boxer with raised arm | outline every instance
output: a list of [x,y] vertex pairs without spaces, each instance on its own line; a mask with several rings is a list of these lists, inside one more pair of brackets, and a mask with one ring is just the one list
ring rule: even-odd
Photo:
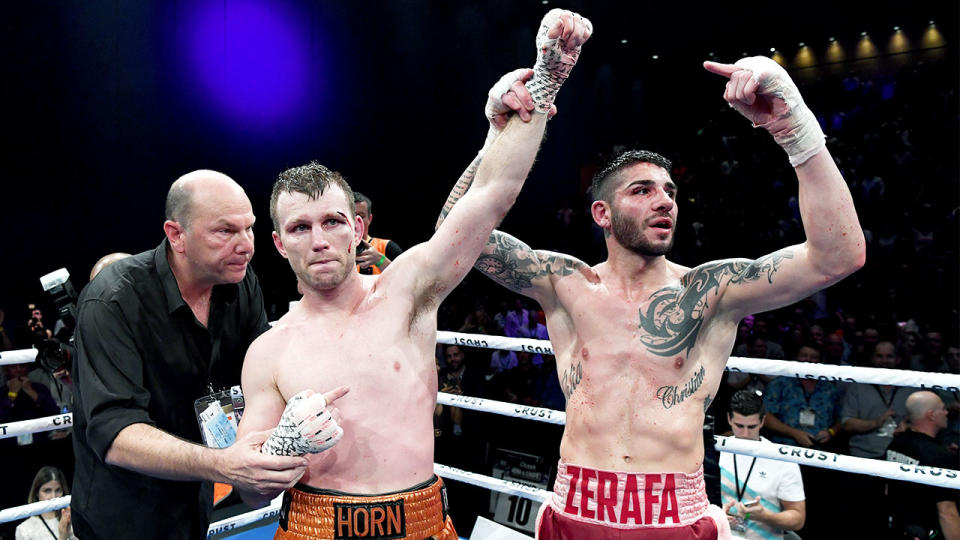
[[[514,119],[490,145],[473,187],[429,240],[403,253],[379,275],[363,275],[355,271],[355,248],[363,236],[362,220],[354,212],[354,193],[341,175],[315,163],[282,172],[274,186],[271,201],[275,246],[289,262],[303,290],[303,299],[271,329],[252,344],[243,367],[242,381],[246,406],[239,434],[279,426],[263,449],[281,454],[310,452],[308,469],[297,485],[285,494],[277,538],[458,538],[447,513],[441,480],[433,474],[434,434],[432,421],[438,381],[434,356],[439,304],[470,270],[491,232],[512,205],[530,169],[544,131],[547,114],[534,114],[529,122]],[[537,41],[540,49],[537,66],[542,80],[538,99],[546,112],[576,59],[581,45],[589,36],[589,22],[572,13],[556,10],[547,14]],[[244,499],[256,505],[264,498],[247,492]],[[312,392],[333,389],[323,396]]]
[[[753,260],[731,259],[710,262],[690,269],[665,258],[672,245],[678,212],[677,187],[670,177],[671,162],[656,153],[635,150],[621,155],[594,177],[591,217],[604,231],[608,259],[592,267],[572,256],[534,249],[501,231],[494,231],[475,267],[509,289],[537,300],[545,313],[561,383],[567,398],[566,424],[561,443],[559,469],[552,499],[541,507],[537,530],[539,538],[602,538],[612,527],[623,533],[618,538],[730,538],[729,526],[719,507],[710,506],[704,490],[702,425],[705,411],[716,392],[742,316],[790,304],[832,284],[860,268],[865,260],[864,239],[848,189],[824,144],[824,134],[785,71],[768,58],[746,58],[733,65],[706,62],[705,69],[729,78],[724,98],[756,126],[766,128],[787,152],[798,178],[800,209],[807,241]],[[492,91],[487,109],[494,132],[513,110],[522,116],[531,108],[524,87],[508,80]],[[469,192],[475,161],[456,185],[442,213],[439,224]]]

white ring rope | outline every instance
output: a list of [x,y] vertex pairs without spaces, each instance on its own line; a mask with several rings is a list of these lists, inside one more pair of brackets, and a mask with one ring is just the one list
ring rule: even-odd
[[[876,460],[787,445],[715,436],[717,450],[855,473],[866,474],[960,490],[960,471]],[[768,359],[730,357],[725,368],[730,371],[844,382],[886,384],[956,391],[960,386],[960,375],[862,367],[829,365]],[[566,412],[487,399],[438,392],[437,404],[458,407],[565,426]],[[535,354],[554,354],[549,341],[519,338],[437,331],[437,343],[528,352]],[[507,481],[440,464],[434,464],[434,471],[438,476],[541,502],[548,500],[552,492],[512,481]],[[35,433],[72,427],[72,413],[58,415],[0,425],[0,439],[27,433]],[[208,537],[279,515],[282,496],[278,496],[268,506],[211,524],[208,531]],[[0,510],[0,524],[17,520],[70,506],[70,495],[58,498]],[[22,349],[0,353],[0,365],[34,362],[36,358],[37,349]]]
[[[835,365],[781,360],[737,357],[729,357],[726,367],[727,371],[754,373],[758,374],[843,382],[883,384],[958,391],[960,387],[960,374],[922,372],[894,369]],[[554,354],[549,341],[521,338],[437,331],[438,343],[464,346],[529,352],[535,354]]]
[[36,361],[38,350],[30,348],[32,349],[23,349],[4,351],[0,354],[0,366],[5,365],[9,365],[27,363]]
[[[949,469],[940,469],[922,466],[914,466],[881,460],[864,458],[800,447],[740,439],[731,437],[715,436],[717,450],[778,460],[854,473],[865,474],[956,489],[960,489],[960,471]],[[541,408],[524,406],[492,400],[438,393],[438,404],[454,406],[520,418],[556,424],[565,424],[565,412]]]
[[275,517],[279,517],[283,496],[281,493],[265,507],[231,517],[211,524],[208,529],[207,538],[221,533],[239,528],[261,520]]
[[61,509],[69,506],[71,498],[68,494],[67,496],[32,503],[20,506],[0,510],[0,523],[5,523],[44,513]]
[[[936,373],[891,369],[823,364],[781,360],[738,357],[730,356],[725,370],[775,376],[784,376],[842,382],[884,384],[943,390],[954,392],[960,390],[960,374]],[[488,335],[437,331],[437,343],[475,347],[528,352],[534,354],[554,354],[551,343],[545,340]],[[37,354],[36,348],[0,352],[0,365],[34,362]]]
[[0,424],[0,439],[18,436],[27,433],[36,433],[61,429],[72,428],[72,413],[64,413],[57,415],[7,423],[8,424]]

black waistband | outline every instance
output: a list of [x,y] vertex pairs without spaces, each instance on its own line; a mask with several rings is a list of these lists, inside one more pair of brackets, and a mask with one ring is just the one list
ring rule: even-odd
[[294,486],[294,488],[305,493],[317,495],[345,496],[348,497],[376,497],[400,494],[427,488],[436,483],[439,479],[435,474],[430,479],[409,488],[396,491],[374,494],[360,494],[344,492],[335,490],[323,489],[318,488],[299,483]]

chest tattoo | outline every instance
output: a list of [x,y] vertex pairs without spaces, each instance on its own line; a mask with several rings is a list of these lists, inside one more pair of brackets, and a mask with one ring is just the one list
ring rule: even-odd
[[571,364],[570,368],[562,373],[561,380],[561,388],[565,391],[568,398],[572,395],[582,379],[582,362],[578,362],[575,366]]
[[697,372],[686,384],[681,387],[675,386],[662,386],[657,391],[656,397],[661,400],[662,405],[665,409],[669,409],[691,397],[702,385],[705,375],[705,368],[701,366]]
[[724,285],[734,285],[756,281],[765,275],[768,283],[772,283],[774,275],[785,258],[794,258],[791,250],[782,250],[753,261],[745,260],[731,260],[709,263],[693,269],[681,278],[681,286],[667,286],[653,293],[647,306],[639,308],[639,326],[646,333],[639,338],[652,354],[665,357],[688,352],[694,346],[704,321],[703,312],[709,307],[708,298],[711,292],[716,296]]

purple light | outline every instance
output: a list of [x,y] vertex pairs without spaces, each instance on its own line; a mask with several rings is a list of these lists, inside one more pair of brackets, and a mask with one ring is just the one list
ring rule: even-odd
[[310,63],[308,34],[298,23],[296,15],[289,12],[282,3],[253,0],[210,0],[191,4],[186,16],[185,37],[186,64],[190,75],[188,82],[195,81],[203,101],[214,106],[235,120],[259,127],[294,120],[308,93]]

